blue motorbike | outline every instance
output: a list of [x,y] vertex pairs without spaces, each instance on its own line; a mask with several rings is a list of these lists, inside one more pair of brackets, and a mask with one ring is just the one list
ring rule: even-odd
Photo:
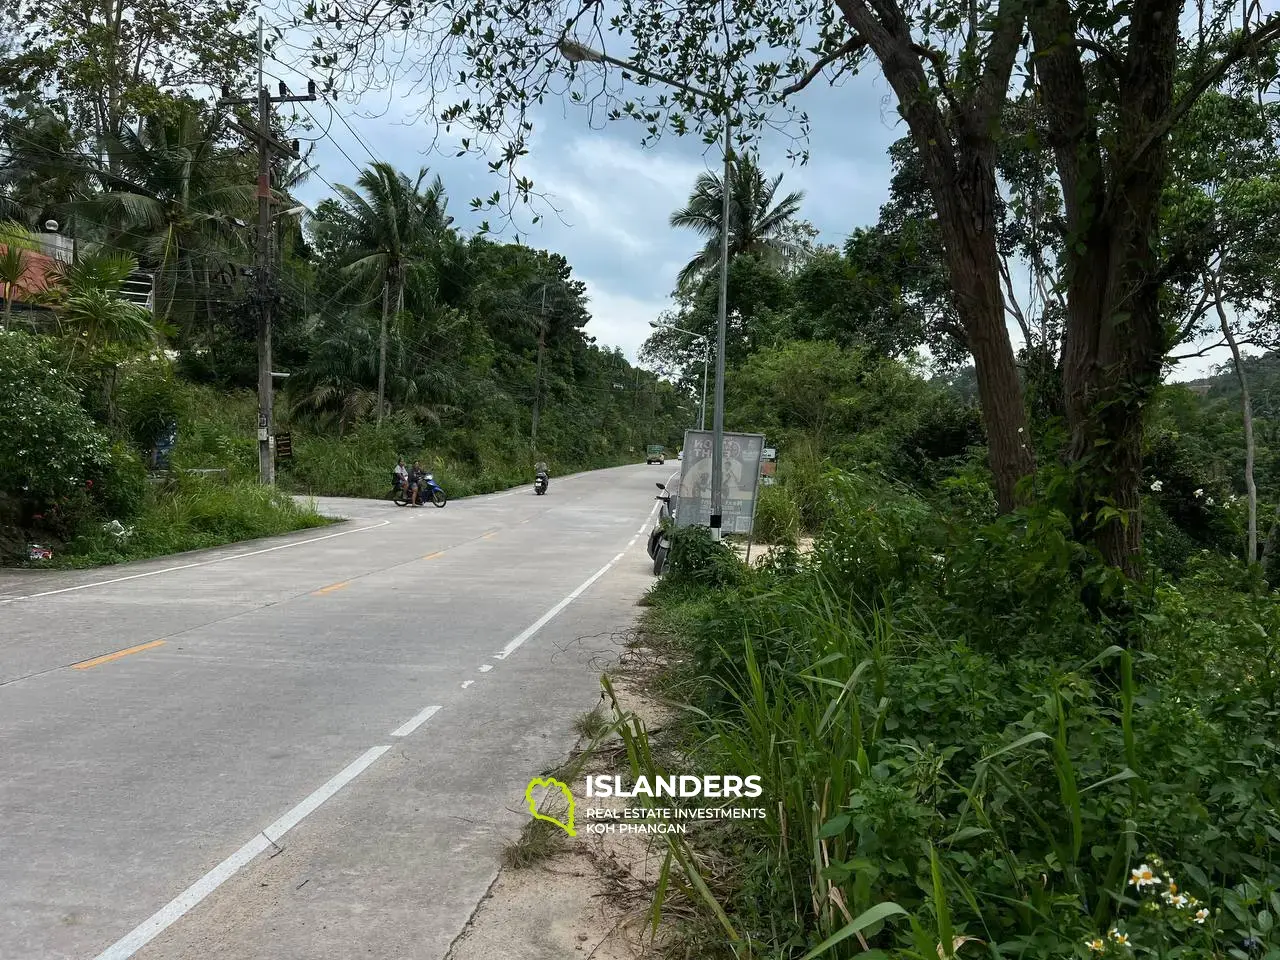
[[[438,508],[443,508],[448,501],[447,493],[435,482],[432,474],[428,473],[420,478],[418,498],[421,503],[430,502]],[[406,506],[412,503],[412,493],[407,483],[396,485],[392,492],[392,500],[399,506]]]

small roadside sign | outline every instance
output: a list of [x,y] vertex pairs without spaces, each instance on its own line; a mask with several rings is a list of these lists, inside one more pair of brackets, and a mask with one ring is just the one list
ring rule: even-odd
[[776,448],[768,447],[764,447],[761,453],[761,459],[765,461],[775,461],[777,458]]
[[276,453],[277,459],[292,459],[292,454],[291,433],[280,433],[275,436],[276,446]]

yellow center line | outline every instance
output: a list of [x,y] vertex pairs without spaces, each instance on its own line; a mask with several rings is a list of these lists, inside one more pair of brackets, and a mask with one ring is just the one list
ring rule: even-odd
[[349,586],[350,581],[344,581],[321,588],[312,594],[317,596],[324,595],[339,590]]
[[439,557],[443,555],[446,551],[439,551],[426,555],[421,558],[424,560],[431,560]]
[[82,670],[87,669],[137,653],[166,644],[166,640],[160,639],[88,660],[72,665],[74,669]]

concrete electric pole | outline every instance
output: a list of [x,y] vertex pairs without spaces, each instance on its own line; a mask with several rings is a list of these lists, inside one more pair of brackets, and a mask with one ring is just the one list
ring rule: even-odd
[[257,129],[250,129],[233,120],[229,123],[257,146],[259,159],[257,192],[258,206],[255,270],[256,299],[259,307],[258,338],[258,384],[259,406],[258,429],[260,478],[262,484],[273,485],[275,476],[273,424],[272,334],[272,309],[275,295],[271,249],[271,164],[275,155],[299,159],[296,144],[284,145],[271,135],[270,121],[272,105],[278,103],[312,101],[317,100],[314,81],[309,81],[307,95],[291,95],[281,80],[278,97],[270,95],[265,87],[263,25],[260,17],[258,23],[258,68],[256,97],[248,99],[231,98],[225,86],[217,106],[257,105]]

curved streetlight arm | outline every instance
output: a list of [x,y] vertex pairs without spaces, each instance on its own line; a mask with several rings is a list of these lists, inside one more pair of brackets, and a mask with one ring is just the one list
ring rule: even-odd
[[669,324],[660,324],[652,322],[649,324],[655,331],[668,330],[683,333],[701,340],[707,341],[709,346],[711,336],[699,333]]

